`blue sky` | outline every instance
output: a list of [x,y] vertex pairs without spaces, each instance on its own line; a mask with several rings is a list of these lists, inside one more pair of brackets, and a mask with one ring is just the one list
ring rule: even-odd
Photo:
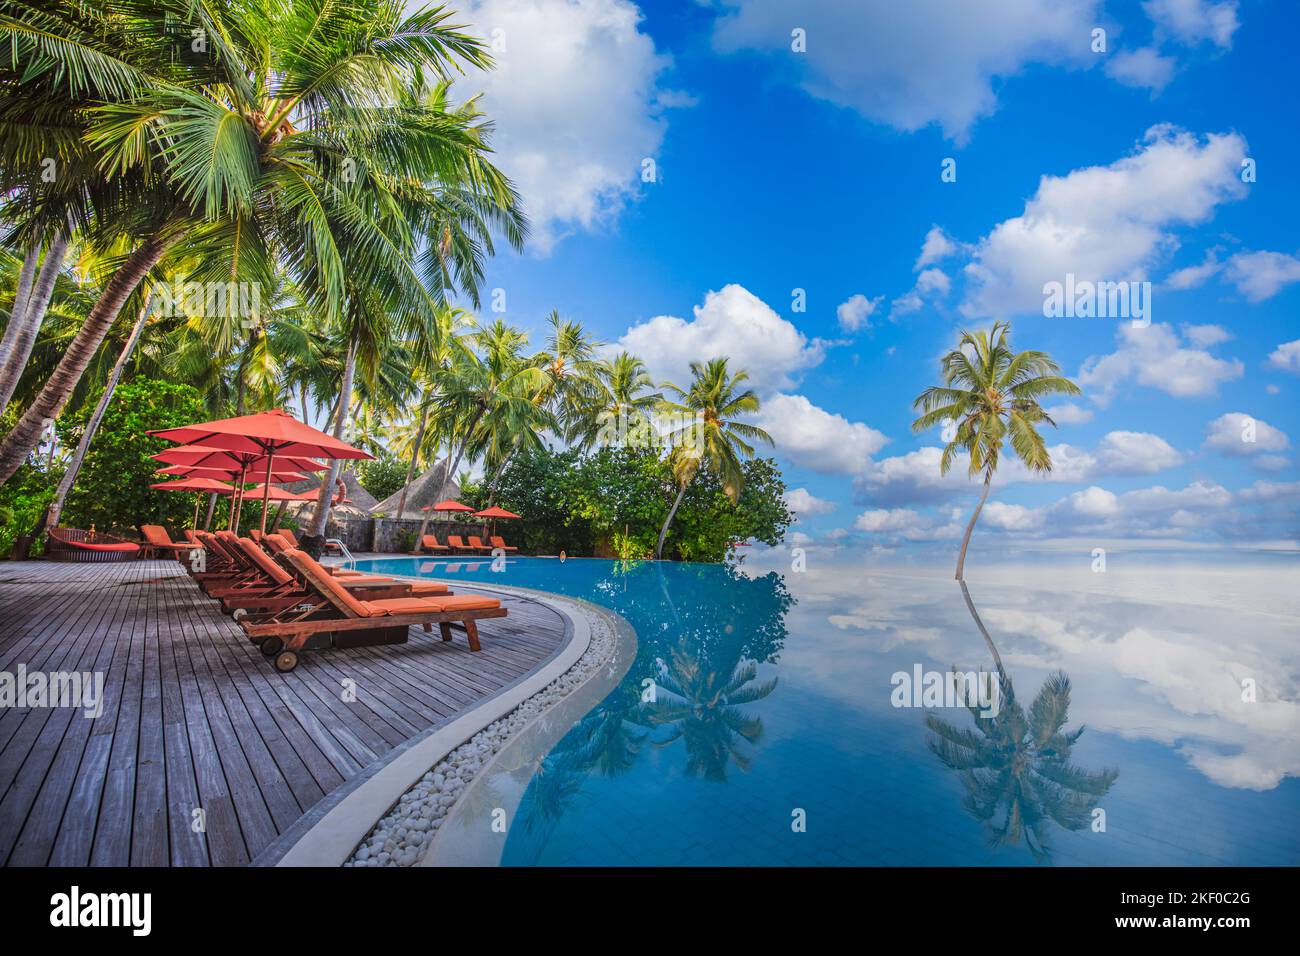
[[[1128,4],[1073,0],[989,0],[988,4],[735,0],[701,3],[610,0],[473,0],[461,16],[497,45],[498,71],[463,85],[484,91],[484,108],[497,119],[500,162],[524,190],[536,237],[525,254],[501,253],[489,265],[487,290],[504,290],[507,319],[535,330],[552,307],[645,357],[657,375],[684,378],[686,360],[724,353],[751,370],[799,514],[797,543],[950,548],[977,494],[962,473],[938,480],[939,434],[911,435],[912,398],[938,378],[937,358],[966,329],[1009,318],[1016,347],[1046,349],[1085,390],[1047,434],[1058,468],[1049,482],[1004,467],[979,533],[1032,547],[1094,545],[1120,539],[1296,548],[1300,275],[1300,190],[1292,166],[1300,148],[1294,103],[1297,14],[1292,4],[1262,0],[1157,0]],[[1151,283],[1151,325],[1135,329],[1126,317],[1043,317],[1042,284],[1077,278]],[[956,182],[941,181],[944,160],[956,160]],[[642,181],[644,159],[654,159],[656,182]],[[1242,182],[1242,160],[1254,162],[1255,181]],[[803,30],[805,52],[792,51],[792,31]],[[795,289],[805,290],[806,311],[794,309]],[[1095,51],[1095,28],[1105,29],[1105,51]]]

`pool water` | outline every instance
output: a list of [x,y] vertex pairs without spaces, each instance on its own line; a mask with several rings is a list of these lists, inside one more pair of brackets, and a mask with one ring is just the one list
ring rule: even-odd
[[[528,783],[499,855],[506,865],[1300,865],[1300,723],[1296,564],[1173,566],[1158,560],[1098,575],[1036,563],[972,571],[968,591],[935,569],[885,565],[844,555],[798,562],[774,548],[750,554],[742,566],[522,558],[493,562],[398,558],[360,562],[367,571],[520,586],[581,598],[618,611],[637,632],[636,660],[616,688],[559,739]],[[983,676],[997,696],[994,710],[920,694],[925,681],[954,669]],[[923,676],[914,696],[905,682]]]

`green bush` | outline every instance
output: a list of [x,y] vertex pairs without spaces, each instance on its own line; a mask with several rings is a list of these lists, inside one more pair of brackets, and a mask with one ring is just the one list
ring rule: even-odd
[[405,462],[392,455],[383,455],[375,459],[363,461],[358,464],[356,471],[359,482],[377,501],[382,501],[399,491],[405,483],[409,462]]

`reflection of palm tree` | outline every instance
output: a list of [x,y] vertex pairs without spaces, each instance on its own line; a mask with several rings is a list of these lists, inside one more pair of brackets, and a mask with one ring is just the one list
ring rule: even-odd
[[719,782],[725,782],[728,762],[733,760],[742,771],[748,771],[751,759],[746,749],[760,738],[763,728],[760,718],[745,715],[738,707],[767,697],[776,686],[776,678],[761,684],[752,684],[757,675],[757,664],[744,660],[729,671],[711,670],[702,667],[698,658],[674,649],[668,673],[661,675],[659,685],[672,699],[660,701],[651,718],[653,723],[672,728],[667,738],[655,741],[657,746],[664,746],[684,737],[687,754],[686,773]]
[[976,730],[958,728],[930,712],[924,720],[932,735],[926,743],[944,765],[958,772],[967,794],[963,805],[974,817],[985,824],[991,846],[1025,844],[1037,861],[1050,859],[1049,820],[1070,831],[1087,827],[1095,804],[1108,793],[1118,776],[1116,768],[1093,772],[1070,763],[1071,751],[1085,728],[1066,731],[1071,687],[1068,676],[1059,670],[1048,677],[1026,714],[1016,699],[1012,683],[963,583],[962,588],[969,610],[993,654],[999,673],[1000,705],[995,716],[984,716],[978,704],[969,706]]

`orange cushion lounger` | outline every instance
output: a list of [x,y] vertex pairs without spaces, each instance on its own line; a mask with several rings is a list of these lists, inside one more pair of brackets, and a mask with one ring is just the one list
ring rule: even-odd
[[298,548],[299,544],[293,531],[287,528],[282,528],[277,532],[292,548]]
[[421,540],[421,546],[423,550],[434,552],[448,551],[451,549],[446,545],[440,544],[437,540],[435,536],[431,535],[424,535]]
[[300,550],[290,548],[285,557],[302,577],[311,595],[301,603],[273,614],[248,616],[239,623],[249,637],[260,642],[263,653],[274,657],[277,671],[288,672],[298,665],[298,654],[310,639],[324,637],[328,645],[356,635],[351,632],[371,631],[381,644],[405,641],[406,628],[418,624],[428,631],[437,623],[444,641],[452,640],[451,627],[466,631],[471,651],[481,650],[476,624],[477,620],[507,616],[507,611],[494,599],[469,595],[417,598],[411,597],[369,601],[359,598],[326,572],[320,564]]
[[469,548],[473,550],[489,552],[493,550],[490,546],[484,544],[478,536],[471,535],[468,539],[469,543]]
[[501,536],[491,536],[489,539],[494,548],[499,548],[507,552],[513,552],[519,549],[515,546],[510,546],[506,544]]
[[172,541],[164,527],[157,525],[141,525],[140,529],[145,541],[145,550],[172,554],[183,561],[185,556],[194,551],[196,546],[191,543],[177,543]]

